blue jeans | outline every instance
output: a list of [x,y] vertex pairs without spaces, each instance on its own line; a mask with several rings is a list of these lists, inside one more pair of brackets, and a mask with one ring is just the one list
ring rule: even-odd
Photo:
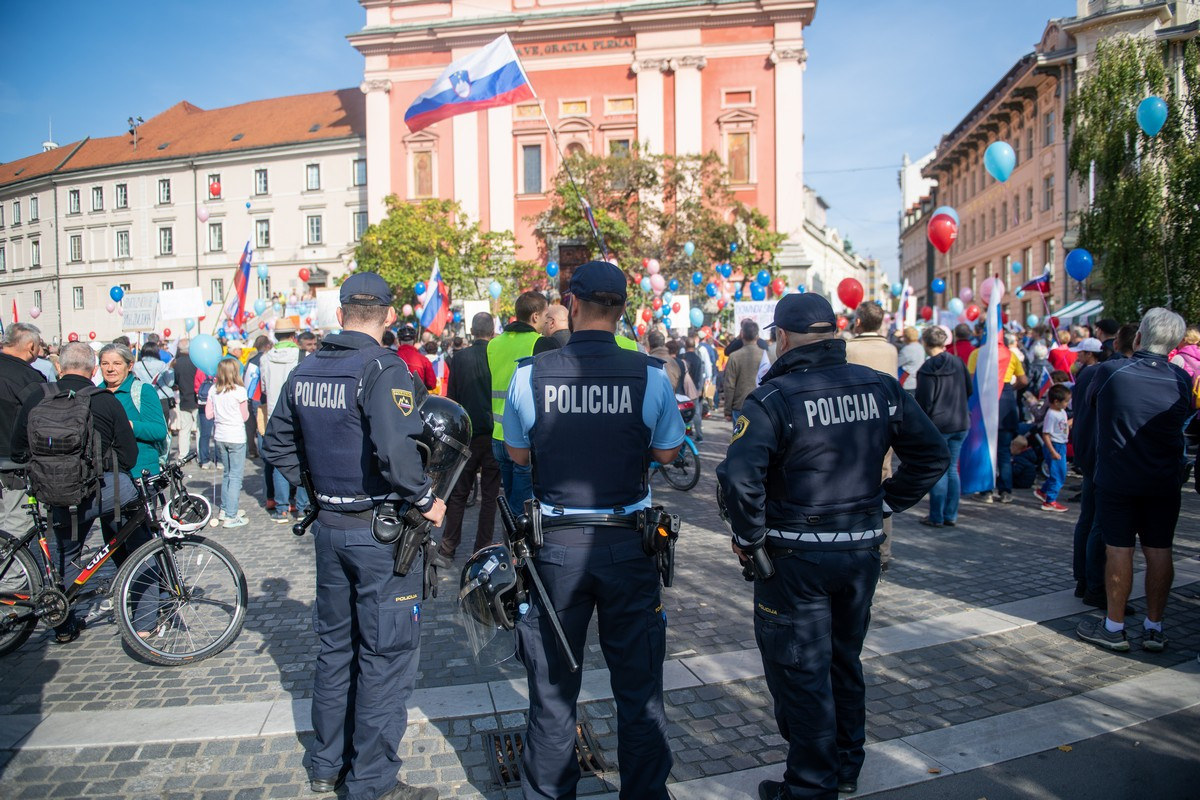
[[215,441],[217,458],[223,469],[222,481],[221,506],[227,518],[233,518],[237,516],[239,499],[242,487],[247,447],[245,442],[239,443],[230,443]]
[[533,498],[532,481],[532,469],[530,465],[520,466],[511,460],[503,440],[492,438],[492,450],[494,458],[500,469],[501,479],[504,495],[514,512],[519,512],[523,508],[525,501]]
[[[281,508],[286,511],[289,503],[290,485],[287,479],[281,471],[272,469],[272,476],[275,501],[277,505],[277,509]],[[306,490],[301,486],[296,489],[295,502],[297,509],[301,511],[306,510],[310,502]]]
[[1047,502],[1055,502],[1065,481],[1067,468],[1067,444],[1054,442],[1052,445],[1053,449],[1059,456],[1058,460],[1053,460],[1050,450],[1046,449],[1046,456],[1049,476],[1042,486],[1042,492],[1046,498]]
[[967,434],[966,430],[957,432],[942,434],[950,453],[950,466],[929,492],[930,513],[929,518],[933,523],[956,522],[961,492],[961,487],[958,466],[960,452]]
[[216,459],[210,449],[216,421],[208,419],[205,413],[205,406],[201,405],[197,413],[199,426],[198,443],[198,464],[202,466],[208,463],[215,463]]

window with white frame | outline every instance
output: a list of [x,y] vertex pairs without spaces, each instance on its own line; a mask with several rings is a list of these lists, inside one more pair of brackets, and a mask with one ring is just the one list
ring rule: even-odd
[[30,268],[37,268],[41,266],[41,248],[40,241],[35,239],[30,242],[30,253],[31,259]]
[[128,189],[127,184],[121,183],[115,185],[115,208],[120,209],[128,208]]
[[267,194],[269,189],[268,176],[268,170],[265,168],[255,169],[254,178],[255,195],[263,195]]
[[354,186],[365,186],[367,182],[366,159],[354,159],[352,167],[352,181]]
[[30,197],[29,204],[29,217],[31,223],[38,220],[40,216],[40,202],[38,196],[35,195]]
[[76,286],[72,288],[73,306],[74,310],[82,310],[84,307],[84,288]]
[[223,251],[223,223],[219,222],[210,222],[208,225],[208,248],[210,252],[219,252]]
[[68,191],[67,202],[68,207],[67,212],[69,214],[79,214],[81,211],[81,207],[80,190],[76,189],[72,189]]
[[353,212],[352,218],[354,237],[354,241],[360,241],[368,228],[368,217],[367,212],[363,211]]
[[1032,186],[1028,186],[1026,190],[1026,220],[1032,220],[1034,208],[1034,190]]
[[174,285],[173,281],[162,281],[161,284],[161,291],[170,291],[174,289]]
[[1054,143],[1055,139],[1055,111],[1050,111],[1045,114],[1043,118],[1043,134],[1044,138],[1043,145],[1048,146]]
[[214,304],[222,302],[224,296],[223,289],[223,278],[215,278],[210,281],[210,299]]
[[41,290],[34,290],[32,294],[33,294],[33,306],[40,309],[42,306],[42,299],[43,295]]
[[585,98],[567,99],[559,101],[560,107],[559,117],[585,117],[589,116],[590,106],[590,100]]
[[98,211],[103,210],[104,205],[103,194],[103,188],[98,186],[92,188],[91,203],[91,211]]
[[541,143],[533,143],[521,145],[522,173],[521,193],[526,194],[540,194],[543,189],[542,185],[543,173],[543,148]]
[[158,204],[171,204],[171,180],[168,178],[158,180]]
[[[220,173],[210,173],[207,177],[205,188],[205,197],[213,199],[221,199],[223,187],[221,183],[221,177]],[[218,187],[218,192],[214,194],[211,189],[214,185]]]
[[1043,180],[1043,210],[1048,211],[1054,209],[1054,197],[1055,179],[1053,175],[1046,175]]
[[636,113],[636,98],[633,94],[625,96],[605,97],[605,115],[628,115]]
[[4,208],[2,204],[0,204],[0,228],[4,227],[5,223],[4,214]]
[[69,237],[69,260],[72,262],[80,262],[83,260],[82,253],[82,234],[74,234]]
[[320,190],[321,186],[320,173],[320,164],[310,164],[306,166],[306,191],[315,191]]
[[7,272],[6,253],[6,247],[0,244],[0,273]]
[[115,246],[117,258],[130,258],[130,232],[127,230],[117,230],[116,235]]
[[322,234],[322,217],[319,215],[308,215],[306,220],[307,242],[310,245],[319,245],[323,243]]
[[269,220],[261,219],[255,221],[256,243],[256,248],[263,249],[270,247],[270,224]]
[[15,200],[12,205],[13,226],[21,224],[21,204],[19,200]]
[[159,255],[169,255],[173,254],[173,228],[168,226],[158,228],[159,250]]

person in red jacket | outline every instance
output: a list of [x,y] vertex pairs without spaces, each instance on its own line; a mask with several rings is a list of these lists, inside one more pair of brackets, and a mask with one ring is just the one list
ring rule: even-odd
[[397,354],[407,365],[411,374],[422,381],[426,388],[432,391],[437,388],[437,379],[431,363],[428,358],[415,347],[416,334],[415,327],[406,324],[397,331],[397,338],[399,343]]

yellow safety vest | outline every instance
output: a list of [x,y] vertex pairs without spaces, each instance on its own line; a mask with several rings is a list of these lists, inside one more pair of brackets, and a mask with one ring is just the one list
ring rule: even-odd
[[508,389],[516,369],[518,360],[532,355],[535,344],[541,335],[535,331],[525,332],[506,332],[492,339],[487,345],[487,357],[491,378],[491,401],[493,420],[493,439],[504,441],[502,425]]
[[633,340],[625,336],[617,334],[616,337],[616,343],[620,348],[633,351],[638,351],[638,344]]

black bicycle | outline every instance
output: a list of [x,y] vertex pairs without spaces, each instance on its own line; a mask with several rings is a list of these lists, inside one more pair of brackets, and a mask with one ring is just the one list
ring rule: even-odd
[[[61,625],[78,602],[98,596],[110,598],[121,637],[134,652],[157,665],[176,666],[195,663],[222,652],[237,638],[244,624],[248,598],[246,579],[235,557],[222,546],[197,534],[208,522],[213,510],[205,497],[187,492],[181,467],[196,456],[169,463],[160,474],[134,479],[139,499],[123,508],[124,522],[115,536],[96,550],[85,551],[80,575],[64,592],[47,540],[48,523],[39,504],[30,496],[29,509],[33,525],[19,538],[0,533],[0,657],[17,649],[31,636],[40,620],[51,626]],[[126,558],[111,585],[87,586],[104,563],[144,523],[153,537]]]

